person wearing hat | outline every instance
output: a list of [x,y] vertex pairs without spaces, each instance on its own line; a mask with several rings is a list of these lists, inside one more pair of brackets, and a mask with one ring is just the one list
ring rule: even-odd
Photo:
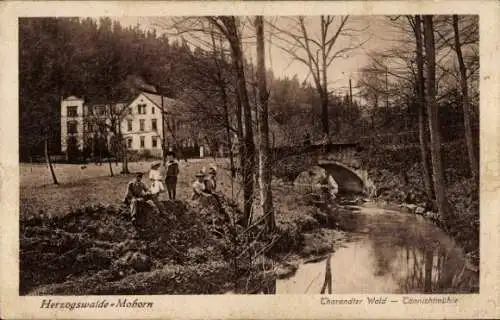
[[208,174],[206,175],[204,183],[205,183],[205,188],[206,192],[211,193],[215,192],[216,188],[216,170],[214,165],[211,165],[208,170]]
[[137,213],[137,201],[144,201],[146,196],[149,194],[148,189],[142,181],[143,173],[138,173],[135,179],[129,182],[127,186],[127,192],[125,196],[124,202],[130,205],[130,208],[132,221],[135,221]]
[[151,185],[149,191],[149,195],[148,199],[152,201],[157,207],[162,212],[164,208],[159,199],[159,194],[165,191],[165,188],[162,182],[162,175],[160,171],[161,162],[157,162],[152,164],[149,176],[150,181],[151,179]]
[[175,200],[176,196],[177,177],[179,173],[179,166],[178,162],[175,158],[175,153],[172,151],[168,151],[166,155],[167,157],[167,162],[165,163],[166,171],[166,177],[165,181],[170,201],[171,200]]
[[206,196],[210,195],[206,192],[205,182],[204,184],[205,173],[203,171],[199,171],[196,175],[195,173],[196,180],[192,183],[193,193],[191,199],[193,200],[197,200],[201,198],[202,196]]

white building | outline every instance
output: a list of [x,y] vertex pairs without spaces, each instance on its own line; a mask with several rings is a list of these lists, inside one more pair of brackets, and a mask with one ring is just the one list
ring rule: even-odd
[[76,143],[80,150],[82,150],[84,143],[84,137],[83,133],[84,125],[84,100],[73,96],[71,96],[61,101],[61,148],[64,153],[68,147],[68,143],[69,139],[74,138],[76,139]]
[[89,147],[93,151],[97,142],[103,139],[109,148],[113,134],[117,133],[121,134],[129,150],[141,153],[148,152],[155,156],[161,156],[164,137],[167,138],[166,145],[174,144],[169,137],[175,137],[174,131],[178,128],[181,111],[177,109],[183,105],[179,101],[156,94],[142,92],[129,103],[122,103],[86,104],[83,99],[72,96],[61,100],[61,146],[62,152],[67,152],[70,143],[76,143],[76,147],[80,152]]

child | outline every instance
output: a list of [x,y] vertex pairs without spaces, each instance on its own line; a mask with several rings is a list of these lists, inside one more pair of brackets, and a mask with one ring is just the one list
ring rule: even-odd
[[175,154],[172,150],[167,153],[167,161],[165,165],[166,167],[166,185],[170,200],[175,200],[176,196],[176,191],[177,177],[179,173],[179,166],[178,162],[175,158]]
[[161,173],[159,170],[161,163],[154,163],[151,168],[150,172],[149,177],[152,182],[151,186],[149,190],[149,199],[154,202],[154,203],[158,208],[161,212],[163,210],[163,206],[159,200],[159,194],[165,191],[164,184],[163,186]]
[[156,162],[152,164],[149,174],[149,178],[151,181],[156,180],[162,180],[162,173],[160,169],[161,164],[160,162]]
[[216,170],[214,165],[211,165],[208,170],[208,173],[206,178],[205,179],[205,188],[206,192],[212,193],[215,192],[216,188]]
[[197,200],[201,198],[203,196],[207,196],[208,194],[206,193],[204,180],[205,174],[201,171],[195,175],[196,179],[192,184],[193,192],[191,199],[193,200]]

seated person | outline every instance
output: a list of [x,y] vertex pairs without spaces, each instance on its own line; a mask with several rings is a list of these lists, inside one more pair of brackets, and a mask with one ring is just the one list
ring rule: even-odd
[[126,204],[130,204],[130,208],[132,221],[135,221],[137,212],[137,201],[144,201],[146,196],[148,195],[148,189],[142,181],[143,173],[138,173],[135,179],[129,182],[127,186],[127,192],[124,201]]
[[208,196],[211,194],[207,192],[205,182],[204,184],[204,180],[205,174],[202,172],[200,172],[195,175],[196,179],[193,183],[192,185],[193,189],[193,193],[191,199],[193,200],[197,200],[201,198],[203,196]]
[[205,188],[206,192],[212,193],[216,191],[216,170],[214,166],[210,166],[209,171],[208,169],[208,174],[205,178]]
[[150,185],[148,200],[152,201],[160,211],[164,211],[164,208],[162,204],[159,200],[159,194],[165,192],[165,188],[162,181],[163,176],[160,170],[161,163],[156,163],[152,165],[149,176],[149,178],[151,181],[151,187]]

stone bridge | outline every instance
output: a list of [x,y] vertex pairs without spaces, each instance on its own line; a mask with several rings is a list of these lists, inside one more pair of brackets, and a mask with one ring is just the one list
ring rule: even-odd
[[272,157],[274,161],[286,161],[286,158],[299,155],[307,155],[308,160],[311,167],[318,166],[324,169],[326,173],[334,178],[339,187],[339,193],[365,193],[370,194],[373,185],[368,178],[367,171],[361,168],[360,152],[362,151],[362,147],[357,143],[332,143],[328,144],[315,144],[299,146],[291,146],[276,148],[272,149]]

